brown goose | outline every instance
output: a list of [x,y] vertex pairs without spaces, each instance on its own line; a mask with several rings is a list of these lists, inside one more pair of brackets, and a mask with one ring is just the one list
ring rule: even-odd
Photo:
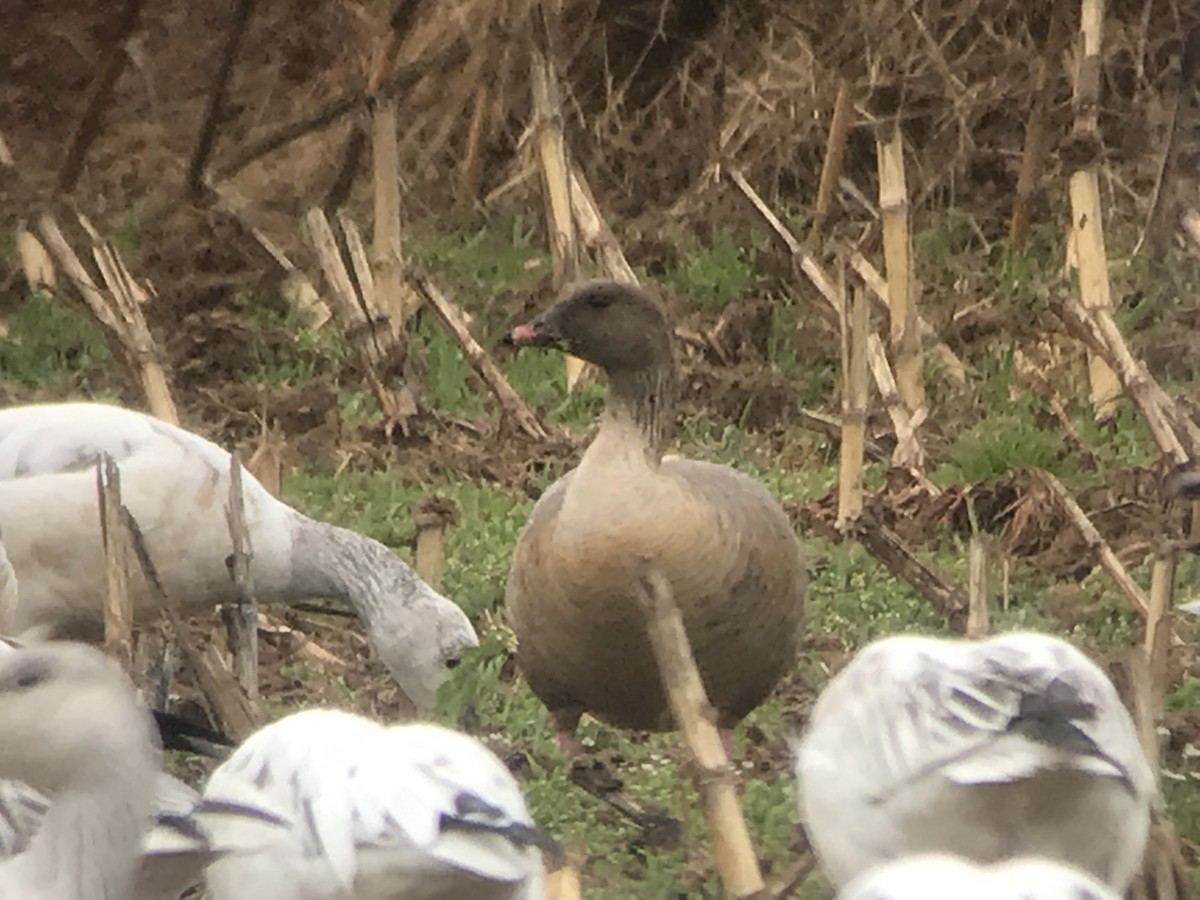
[[726,466],[661,455],[674,430],[676,381],[669,322],[659,307],[634,285],[594,281],[577,287],[534,322],[511,329],[505,340],[517,346],[556,347],[596,364],[607,373],[609,394],[598,433],[577,467],[551,486],[536,504],[515,551],[506,591],[506,605],[518,638],[518,663],[532,689],[552,714],[559,748],[568,754],[581,751],[573,732],[584,710],[622,728],[668,731],[673,725],[633,591],[638,556],[648,555],[670,580],[704,681],[728,746],[728,730],[764,700],[795,659],[803,621],[806,578],[801,549],[786,515],[774,498],[756,481]]

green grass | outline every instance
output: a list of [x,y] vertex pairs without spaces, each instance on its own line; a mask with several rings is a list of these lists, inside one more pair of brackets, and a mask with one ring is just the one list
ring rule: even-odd
[[[452,497],[463,515],[448,537],[444,588],[485,631],[484,638],[439,694],[437,717],[451,723],[470,705],[486,729],[528,757],[533,775],[523,786],[537,822],[566,843],[586,848],[588,897],[722,897],[709,859],[702,815],[673,735],[639,737],[585,720],[580,736],[625,758],[619,769],[629,797],[657,806],[686,825],[680,849],[666,851],[636,847],[638,832],[609,807],[570,784],[544,709],[510,668],[511,634],[487,627],[500,613],[510,554],[533,502],[513,487],[449,476],[420,483],[402,469],[364,471],[350,468],[336,475],[312,470],[285,480],[284,497],[306,513],[372,535],[407,556],[413,508],[432,491]],[[1111,425],[1095,426],[1084,403],[1068,398],[1067,413],[1097,465],[1079,466],[1079,448],[1067,440],[1042,401],[1012,387],[1013,341],[1003,335],[966,348],[970,386],[957,389],[931,377],[930,474],[940,484],[990,481],[1029,465],[1055,470],[1075,489],[1102,482],[1109,467],[1152,462],[1157,454],[1137,412],[1124,408]],[[751,726],[760,729],[781,760],[791,702],[806,702],[828,678],[830,659],[897,630],[940,634],[942,621],[909,585],[896,581],[857,545],[806,537],[811,579],[808,631],[814,643],[796,662],[804,700],[774,698],[753,713],[737,733],[742,752]],[[812,309],[762,277],[755,261],[765,246],[760,238],[719,231],[711,242],[685,239],[661,276],[666,285],[713,312],[737,298],[767,293],[775,299],[767,364],[793,381],[799,403],[836,409],[837,341],[799,337]],[[516,215],[436,235],[415,230],[409,250],[475,318],[473,329],[485,346],[493,346],[526,293],[549,272],[549,260],[526,216]],[[82,315],[36,294],[7,313],[10,339],[0,341],[0,377],[20,385],[86,393],[114,382],[114,365],[99,331]],[[991,292],[1019,318],[1037,308],[1062,252],[1044,232],[1036,233],[1031,253],[1014,258],[998,245],[984,257],[977,233],[963,217],[949,216],[939,228],[916,236],[924,279],[949,291],[961,281]],[[781,500],[804,501],[822,496],[836,484],[836,466],[820,464],[826,440],[797,430],[768,438],[706,415],[682,422],[679,448],[689,456],[734,464],[761,479]],[[333,332],[311,332],[245,297],[245,315],[260,315],[263,328],[286,328],[297,337],[292,344],[262,341],[249,381],[300,386],[315,378],[340,377],[349,350]],[[457,347],[430,318],[419,317],[411,334],[411,352],[423,375],[417,386],[423,402],[439,412],[469,417],[493,416]],[[588,427],[604,396],[600,386],[567,396],[561,361],[555,354],[527,352],[503,359],[512,386],[551,422],[581,432]],[[776,769],[741,781],[744,810],[763,860],[774,868],[791,860],[795,838],[793,787],[786,771]],[[1141,630],[1135,616],[1102,576],[1091,576],[1075,600],[1089,613],[1070,635],[1122,656]],[[995,626],[1066,631],[1046,601],[1053,579],[1019,562],[1011,567],[1006,607],[993,612]],[[1166,780],[1167,804],[1178,827],[1192,841],[1200,840],[1200,791],[1185,759],[1172,754],[1166,764],[1186,777]],[[964,539],[954,534],[932,534],[919,555],[960,583],[966,583]],[[339,384],[343,420],[349,424],[375,417],[374,402],[358,383]],[[1200,711],[1200,681],[1190,674],[1168,697],[1173,714]],[[1200,593],[1200,560],[1187,559],[1179,567],[1180,603]],[[1159,284],[1146,292],[1150,312],[1173,309],[1173,295]],[[829,896],[819,876],[799,893],[806,900]],[[1169,283],[1180,290],[1192,284],[1194,272],[1172,271]],[[865,477],[870,488],[882,484],[883,466],[871,465]],[[299,664],[289,671],[301,680],[322,677]],[[1121,277],[1133,282],[1151,275],[1132,265]],[[802,448],[804,464],[782,464]],[[1140,565],[1132,575],[1146,585],[1149,573]]]
[[51,386],[83,390],[88,387],[90,378],[112,364],[111,354],[99,328],[89,316],[76,308],[67,306],[45,293],[37,292],[24,297],[7,316],[9,337],[0,339],[0,376],[28,386]]

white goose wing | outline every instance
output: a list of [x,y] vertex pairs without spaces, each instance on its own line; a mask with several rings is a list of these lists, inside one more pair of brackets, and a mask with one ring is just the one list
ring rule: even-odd
[[388,739],[396,755],[413,768],[406,789],[422,800],[407,807],[402,825],[412,841],[432,857],[462,870],[499,882],[528,881],[540,889],[541,862],[537,847],[557,855],[559,846],[536,829],[517,782],[500,759],[477,740],[454,730],[430,724],[412,723],[388,728]]
[[15,855],[25,850],[40,824],[48,807],[48,801],[39,793],[21,782],[0,780],[0,859]]
[[[205,866],[219,855],[212,847],[191,814],[200,794],[176,778],[160,771],[158,781],[156,819],[143,837],[140,863],[135,886],[134,900],[176,900],[188,886],[198,881]],[[24,851],[40,827],[51,802],[38,791],[21,782],[0,779],[0,859],[15,856]]]
[[808,731],[796,745],[799,772],[807,759],[822,765],[834,764],[857,772],[862,797],[870,802],[883,802],[907,785],[937,771],[958,783],[995,783],[1025,778],[1049,767],[1069,767],[1122,780],[1137,796],[1151,792],[1153,781],[1128,715],[1107,676],[1080,652],[1059,639],[1037,634],[1010,634],[979,642],[955,641],[909,636],[889,637],[867,647],[831,683],[814,708]]

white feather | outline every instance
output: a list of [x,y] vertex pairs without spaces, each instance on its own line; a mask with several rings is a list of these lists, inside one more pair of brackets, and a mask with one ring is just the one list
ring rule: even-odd
[[990,866],[979,866],[959,858],[942,855],[928,855],[907,858],[875,868],[840,892],[837,900],[979,900],[1118,900],[1117,894],[1082,870],[1052,860],[1024,858]]
[[794,743],[800,813],[827,874],[839,885],[888,860],[920,853],[947,852],[985,863],[1031,852],[1081,866],[1122,892],[1137,871],[1147,836],[1155,785],[1130,717],[1104,672],[1063,640],[1040,634],[1011,634],[977,642],[909,636],[888,637],[867,647],[829,684],[817,702],[804,735]]
[[253,897],[258,900],[338,900],[387,898],[489,900],[534,900],[541,897],[542,868],[538,851],[522,841],[492,831],[460,830],[449,820],[488,811],[482,817],[501,830],[532,831],[532,823],[516,782],[497,758],[472,738],[438,726],[415,724],[386,727],[356,715],[332,710],[314,710],[290,716],[255,733],[212,775],[197,815],[217,842],[232,848],[234,822],[206,821],[204,809],[209,803],[226,810],[242,807],[252,818],[258,809],[288,817],[293,825],[269,847],[231,855],[209,867],[207,882],[214,900]]
[[[97,630],[102,619],[102,578],[95,462],[105,452],[119,465],[123,501],[138,524],[167,594],[188,609],[202,609],[235,597],[226,561],[232,549],[225,514],[229,491],[230,455],[197,435],[138,412],[98,403],[64,403],[16,407],[0,411],[0,529],[19,588],[15,610],[0,609],[0,634],[82,623]],[[264,602],[330,597],[348,603],[362,619],[380,658],[418,708],[429,709],[448,668],[478,638],[463,611],[423,583],[405,564],[380,543],[347,530],[315,522],[270,495],[249,473],[242,471],[246,519],[252,547],[252,572],[258,598]],[[130,591],[138,616],[153,615],[150,592],[135,577]]]

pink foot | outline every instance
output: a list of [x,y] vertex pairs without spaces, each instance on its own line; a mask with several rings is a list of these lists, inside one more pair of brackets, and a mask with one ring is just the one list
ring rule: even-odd
[[733,738],[733,733],[731,729],[719,729],[719,734],[727,759],[732,760],[734,755]]
[[584,745],[576,736],[573,731],[555,730],[555,743],[558,750],[569,758],[575,758],[585,753],[586,749]]

